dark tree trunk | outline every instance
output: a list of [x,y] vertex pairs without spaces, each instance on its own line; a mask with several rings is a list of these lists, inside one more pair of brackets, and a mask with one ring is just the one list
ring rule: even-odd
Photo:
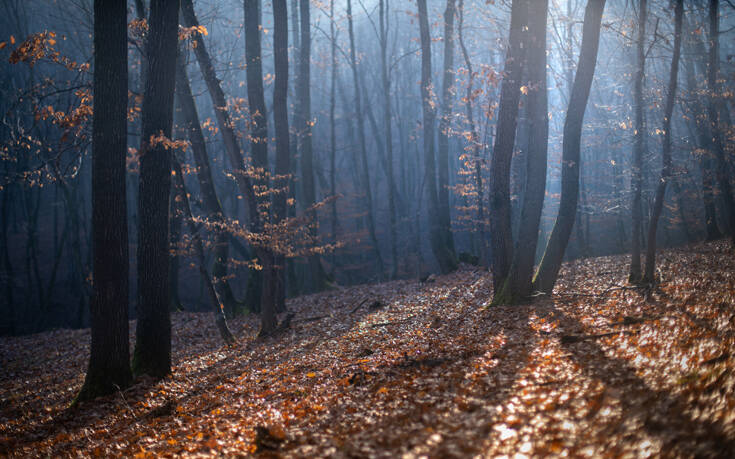
[[381,72],[385,134],[385,145],[387,169],[389,218],[391,245],[391,256],[392,264],[390,277],[393,279],[397,278],[398,265],[396,223],[396,209],[395,198],[397,191],[395,186],[393,156],[393,142],[392,125],[390,85],[390,72],[388,66],[387,56],[389,20],[388,12],[389,8],[389,0],[379,0],[379,12]]
[[[334,0],[330,0],[330,88],[329,110],[330,128],[330,176],[329,180],[331,201],[331,242],[336,245],[338,234],[338,224],[336,189],[336,122],[335,118],[336,106],[337,55],[336,57],[337,45],[337,40],[335,28]],[[336,268],[336,258],[333,250],[332,255],[332,277]]]
[[455,0],[447,0],[444,15],[444,54],[441,103],[442,116],[439,121],[437,159],[438,199],[439,225],[442,239],[448,253],[452,259],[456,259],[453,236],[451,226],[451,216],[449,194],[449,133],[453,107],[452,102],[455,81],[454,66],[454,20],[456,13]]
[[639,0],[638,33],[637,46],[636,69],[634,73],[634,90],[633,95],[634,121],[634,136],[631,185],[632,189],[632,201],[631,205],[632,219],[631,254],[631,262],[629,276],[629,282],[639,282],[642,276],[641,267],[641,253],[642,207],[641,199],[642,187],[642,171],[645,136],[647,131],[643,110],[643,80],[645,68],[645,39],[647,15],[647,0]]
[[171,150],[167,142],[171,140],[177,49],[179,1],[169,0],[152,0],[150,10],[148,37],[146,41],[146,51],[148,66],[142,110],[142,137],[140,162],[138,262],[138,318],[136,330],[136,343],[133,361],[133,371],[137,374],[147,374],[154,377],[163,377],[171,372],[171,341],[169,263],[169,200],[171,184]]
[[[224,213],[217,194],[211,169],[205,140],[202,132],[197,109],[183,61],[179,60],[177,64],[177,76],[176,85],[177,101],[181,108],[186,134],[191,146],[192,153],[196,167],[196,171],[202,203],[202,207],[211,221],[218,224],[224,223]],[[215,233],[214,262],[212,268],[212,276],[217,280],[216,284],[220,286],[221,296],[224,304],[228,306],[228,302],[234,302],[234,296],[227,280],[227,264],[229,257],[229,234],[225,231],[220,230]]]
[[672,160],[671,155],[671,121],[673,113],[677,87],[682,32],[683,0],[676,0],[675,7],[675,26],[673,51],[667,92],[664,110],[663,125],[662,167],[660,180],[657,186],[654,204],[648,230],[646,260],[643,281],[650,283],[655,282],[654,274],[656,261],[656,234],[659,219],[662,213],[667,184],[671,177]]
[[502,82],[498,112],[497,131],[494,144],[491,169],[490,200],[490,221],[492,252],[492,266],[494,291],[498,292],[508,274],[512,260],[513,245],[510,209],[510,170],[515,142],[524,54],[525,50],[523,46],[529,5],[529,0],[515,0],[512,5],[509,43],[506,57],[504,77]]
[[529,131],[526,171],[526,184],[521,213],[518,237],[513,254],[513,259],[508,277],[494,303],[516,303],[527,299],[531,293],[533,270],[541,215],[544,201],[547,165],[548,125],[546,58],[546,33],[548,0],[534,0],[529,6],[528,24],[530,35],[524,45],[526,49],[526,66],[528,77],[527,113],[529,120]]
[[[316,211],[308,209],[316,204],[316,194],[315,190],[311,120],[311,92],[310,88],[311,46],[310,1],[300,1],[300,50],[297,90],[299,112],[295,115],[295,122],[300,144],[302,199],[310,225],[311,236],[316,240],[318,233],[318,216]],[[318,253],[308,256],[308,268],[306,272],[306,286],[307,292],[317,292],[326,288],[325,274]]]
[[418,6],[421,46],[421,91],[423,118],[423,125],[425,173],[424,180],[429,200],[428,206],[430,243],[433,252],[438,262],[442,273],[447,273],[456,270],[457,263],[453,253],[447,245],[447,240],[443,237],[439,205],[439,197],[437,188],[436,171],[435,145],[434,134],[436,118],[436,111],[433,99],[432,67],[431,60],[431,41],[426,0],[418,0]]
[[545,252],[533,282],[533,290],[549,293],[553,290],[575,220],[579,189],[579,170],[581,134],[586,107],[595,70],[601,25],[601,19],[606,0],[589,0],[585,12],[581,50],[573,87],[571,93],[564,126],[562,156],[561,200],[557,218],[546,246]]
[[132,380],[130,365],[128,311],[129,271],[126,193],[127,113],[127,6],[125,0],[110,1],[94,0],[94,65],[93,88],[94,93],[92,189],[93,261],[93,295],[91,303],[91,335],[90,358],[84,383],[77,400],[82,401],[119,390],[128,386]]
[[359,148],[361,165],[362,179],[366,195],[367,223],[369,235],[374,248],[377,264],[378,274],[381,278],[384,273],[384,264],[376,234],[370,177],[365,133],[364,118],[362,107],[362,102],[360,84],[360,79],[358,74],[355,39],[352,15],[352,9],[351,0],[347,0],[347,10],[348,28],[350,44],[350,65],[352,73],[354,89],[355,93],[354,100],[358,131]]
[[182,217],[186,220],[193,238],[194,247],[202,280],[206,284],[216,325],[221,337],[225,343],[230,344],[234,343],[235,339],[230,330],[227,324],[224,308],[220,301],[213,282],[206,267],[206,261],[200,230],[194,222],[190,203],[183,176],[183,172],[180,163],[175,160],[173,172],[175,177],[174,190],[175,199],[180,203],[180,208],[183,213]]
[[708,115],[712,130],[712,141],[717,163],[717,172],[716,177],[727,210],[732,244],[735,248],[735,204],[730,183],[729,168],[725,155],[723,140],[723,129],[720,122],[721,102],[722,97],[718,81],[719,63],[719,0],[709,0],[709,33],[710,45],[707,78],[709,94],[708,107]]
[[[274,28],[274,57],[275,77],[273,99],[274,122],[276,142],[276,158],[274,186],[280,190],[273,196],[274,223],[280,223],[287,215],[287,207],[288,185],[290,181],[289,175],[291,171],[290,158],[290,147],[288,113],[288,17],[286,0],[273,0]],[[263,291],[261,311],[261,335],[267,335],[275,331],[277,325],[275,304],[271,304],[272,301],[279,302],[281,297],[285,298],[285,259],[282,255],[264,259],[264,270]]]
[[463,30],[464,16],[464,0],[459,0],[458,11],[459,16],[458,33],[458,39],[468,73],[468,81],[465,96],[465,104],[467,120],[469,125],[470,133],[469,143],[473,153],[472,158],[474,162],[474,178],[477,195],[477,204],[478,208],[477,215],[476,231],[479,236],[479,257],[481,264],[486,263],[486,248],[485,217],[482,166],[482,148],[474,119],[472,101],[473,101],[474,81],[475,76],[472,64],[464,40]]

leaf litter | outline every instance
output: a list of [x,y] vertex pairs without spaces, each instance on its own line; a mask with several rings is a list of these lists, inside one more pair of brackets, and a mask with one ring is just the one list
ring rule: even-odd
[[658,256],[662,279],[655,289],[626,285],[628,256],[582,259],[564,265],[555,293],[527,305],[490,307],[492,280],[487,272],[468,266],[428,283],[401,281],[339,289],[289,300],[291,327],[273,339],[256,340],[258,321],[254,316],[238,317],[229,322],[239,340],[233,347],[222,346],[209,314],[177,313],[173,315],[174,374],[161,381],[142,379],[124,391],[68,409],[83,381],[88,355],[89,330],[58,330],[27,337],[0,338],[0,456],[205,456],[209,455],[283,457],[458,457],[619,456],[728,457],[735,449],[735,259],[725,240],[664,251]]

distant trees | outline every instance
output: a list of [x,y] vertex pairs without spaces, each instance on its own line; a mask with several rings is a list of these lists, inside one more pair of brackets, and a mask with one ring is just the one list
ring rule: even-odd
[[131,381],[128,320],[129,269],[125,166],[127,134],[127,6],[125,0],[94,0],[94,66],[93,89],[94,94],[92,195],[93,265],[93,294],[91,304],[91,339],[89,363],[84,383],[77,399],[81,401],[125,388]]
[[147,68],[142,113],[142,136],[140,160],[138,263],[138,319],[136,329],[136,342],[133,360],[133,370],[135,374],[146,374],[156,377],[163,377],[171,372],[171,342],[169,258],[169,199],[171,188],[171,139],[176,68],[179,4],[179,0],[152,0],[150,5],[149,28],[146,43]]

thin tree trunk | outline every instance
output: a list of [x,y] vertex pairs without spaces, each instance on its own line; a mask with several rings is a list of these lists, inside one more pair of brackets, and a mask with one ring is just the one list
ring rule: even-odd
[[493,301],[497,303],[516,303],[527,299],[531,293],[533,270],[541,215],[544,201],[547,165],[548,125],[546,58],[546,35],[548,0],[535,0],[529,5],[528,24],[530,35],[524,45],[526,49],[526,64],[528,78],[527,113],[529,121],[529,131],[526,171],[526,184],[521,213],[518,238],[513,253],[513,259],[508,277],[501,291]]
[[350,46],[350,66],[352,71],[355,96],[354,95],[355,110],[357,119],[359,147],[362,172],[362,180],[366,196],[367,222],[368,230],[375,254],[377,263],[378,276],[382,277],[384,273],[384,264],[376,234],[372,195],[366,144],[364,118],[362,107],[361,92],[357,64],[355,39],[352,14],[352,9],[351,0],[347,0],[347,11],[348,27]]
[[730,183],[729,168],[725,155],[723,139],[723,131],[720,121],[720,98],[722,97],[718,81],[719,63],[719,0],[709,0],[709,33],[710,43],[707,79],[709,92],[708,107],[709,120],[712,127],[712,138],[717,164],[717,172],[716,176],[728,214],[731,243],[735,248],[735,204]]
[[138,319],[136,329],[136,344],[133,359],[133,370],[135,374],[147,374],[154,377],[163,377],[171,372],[171,341],[169,259],[169,202],[171,183],[171,150],[167,142],[171,140],[177,51],[179,1],[153,0],[151,6],[148,37],[146,41],[146,51],[148,66],[142,112],[142,138],[140,162],[138,262]]
[[671,155],[671,121],[673,113],[677,87],[682,32],[683,0],[676,0],[675,7],[675,26],[673,51],[667,93],[664,110],[663,125],[662,166],[661,177],[656,189],[655,199],[648,230],[648,239],[644,277],[644,282],[651,283],[655,282],[654,274],[656,261],[656,234],[659,219],[662,213],[667,184],[671,177],[672,160]]
[[236,341],[227,324],[224,308],[220,300],[206,266],[206,260],[200,230],[194,222],[190,203],[183,176],[183,172],[180,163],[174,159],[174,167],[173,171],[175,176],[174,191],[175,200],[181,203],[181,209],[184,214],[183,216],[188,225],[194,241],[194,247],[202,280],[207,287],[214,316],[216,326],[222,338],[227,344],[231,344]]
[[584,116],[596,65],[602,15],[606,0],[588,0],[585,12],[581,50],[573,87],[571,93],[564,126],[562,153],[561,199],[558,214],[539,267],[533,281],[533,289],[549,294],[553,290],[574,223],[579,191],[579,168],[581,136]]
[[[310,13],[310,1],[301,1],[300,6],[300,46],[299,68],[297,86],[297,94],[299,101],[299,110],[296,114],[295,119],[296,128],[299,134],[300,146],[302,197],[303,205],[307,209],[306,215],[309,221],[311,235],[315,241],[318,236],[318,216],[316,211],[308,209],[316,204],[316,196],[314,180],[314,166],[311,121],[311,71],[311,36]],[[306,287],[308,292],[317,292],[326,289],[326,279],[319,255],[315,253],[308,257],[308,268],[306,272]]]
[[390,85],[390,77],[387,59],[388,34],[389,26],[388,20],[389,0],[379,0],[379,14],[381,66],[381,78],[383,93],[383,103],[385,134],[385,145],[388,181],[388,199],[391,246],[391,254],[392,264],[390,277],[393,279],[397,278],[398,265],[396,223],[396,211],[395,196],[397,192],[394,177],[393,145]]
[[453,236],[451,226],[451,215],[449,197],[449,138],[450,122],[452,115],[452,101],[455,80],[454,69],[454,20],[456,13],[455,0],[447,0],[444,15],[444,55],[442,84],[441,107],[442,115],[439,122],[437,158],[438,200],[441,237],[448,253],[452,259],[456,259]]
[[465,101],[466,115],[470,130],[469,142],[473,153],[472,157],[474,162],[474,178],[477,195],[477,207],[478,205],[476,230],[479,235],[480,240],[479,247],[480,252],[479,257],[482,264],[486,263],[486,245],[484,199],[482,168],[482,149],[474,119],[472,102],[474,98],[473,94],[474,90],[474,70],[464,40],[463,32],[464,18],[464,0],[459,0],[458,11],[459,16],[458,33],[458,39],[468,73],[468,81],[465,96]]
[[447,244],[446,238],[443,237],[441,219],[439,207],[439,195],[437,189],[435,147],[434,142],[436,115],[434,89],[432,81],[431,46],[431,40],[426,0],[418,0],[418,5],[421,47],[421,89],[423,120],[423,132],[425,172],[424,182],[429,199],[428,204],[429,232],[432,251],[437,260],[442,273],[447,273],[455,270],[457,266],[456,260]]
[[127,106],[127,8],[125,0],[110,1],[94,0],[94,64],[93,89],[94,93],[92,190],[93,224],[94,289],[91,305],[91,334],[90,357],[85,380],[76,401],[83,401],[127,387],[132,380],[129,357],[128,300],[129,280],[128,237],[125,180],[126,176]]
[[[335,119],[336,103],[337,58],[336,56],[337,46],[337,38],[335,29],[334,0],[330,0],[330,39],[331,43],[330,48],[330,97],[329,101],[330,139],[330,196],[332,197],[331,208],[331,243],[336,244],[338,237],[338,224],[336,189],[336,123]],[[335,251],[333,251],[331,256],[332,266],[332,278],[336,269],[336,262]]]
[[513,245],[510,209],[510,170],[515,142],[523,64],[525,50],[522,44],[526,35],[529,1],[517,0],[512,4],[509,40],[505,65],[505,75],[502,82],[498,112],[497,131],[494,144],[491,169],[490,202],[490,223],[492,250],[492,264],[494,291],[499,291],[508,274],[512,260]]
[[[290,159],[290,147],[288,113],[288,18],[286,0],[273,0],[274,28],[274,45],[275,77],[273,99],[274,122],[276,142],[276,159],[274,185],[279,191],[273,196],[273,220],[277,224],[287,217],[287,193],[291,170]],[[285,257],[279,256],[264,258],[264,284],[261,311],[261,335],[265,336],[275,331],[277,323],[275,306],[285,297]]]
[[642,175],[644,143],[647,130],[643,110],[643,82],[645,67],[645,50],[647,11],[647,0],[639,0],[638,32],[636,66],[634,77],[633,105],[634,111],[634,136],[631,185],[633,197],[631,207],[632,214],[631,261],[629,276],[629,281],[635,283],[641,280],[641,253],[642,207],[641,199],[642,187]]

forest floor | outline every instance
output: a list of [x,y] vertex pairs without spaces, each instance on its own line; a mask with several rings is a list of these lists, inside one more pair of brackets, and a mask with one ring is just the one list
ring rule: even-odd
[[117,394],[68,409],[82,382],[88,354],[89,330],[61,330],[31,336],[0,339],[0,456],[184,456],[262,454],[266,457],[467,457],[471,455],[521,457],[546,456],[618,456],[733,457],[735,449],[735,263],[726,240],[667,250],[658,255],[662,276],[658,289],[650,291],[626,285],[628,256],[583,259],[565,265],[555,294],[525,306],[486,308],[492,295],[489,274],[469,266],[425,284],[403,281],[346,288],[289,300],[288,308],[296,313],[289,329],[276,338],[256,341],[257,317],[238,318],[229,322],[240,342],[233,347],[223,347],[210,314],[176,313],[173,317],[175,369],[172,376],[160,382],[144,380]]

